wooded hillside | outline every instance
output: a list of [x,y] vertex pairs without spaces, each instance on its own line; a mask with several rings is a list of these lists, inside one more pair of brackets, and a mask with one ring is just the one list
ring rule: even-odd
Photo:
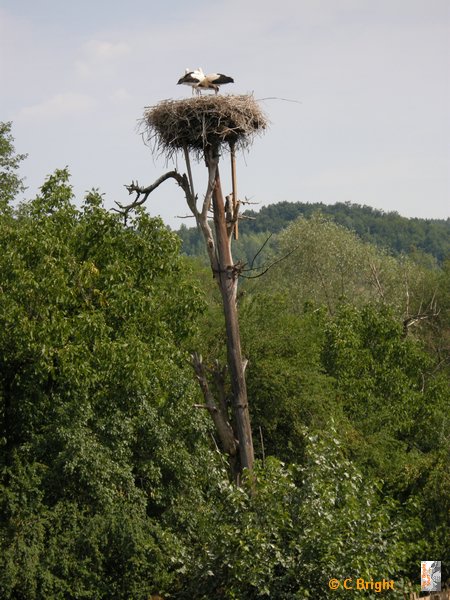
[[[450,255],[450,220],[406,218],[395,212],[383,212],[368,206],[348,203],[338,203],[330,205],[320,203],[280,202],[263,207],[258,211],[248,210],[243,213],[247,218],[240,223],[240,231],[243,236],[257,234],[278,233],[299,217],[309,218],[314,214],[320,213],[357,234],[363,240],[373,243],[381,248],[386,248],[397,254],[419,251],[431,255],[440,262]],[[194,255],[203,252],[197,230],[182,226],[178,232],[183,241],[183,251],[188,255]]]

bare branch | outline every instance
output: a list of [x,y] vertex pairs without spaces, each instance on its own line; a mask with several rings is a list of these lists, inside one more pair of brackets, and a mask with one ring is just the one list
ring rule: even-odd
[[385,297],[384,292],[382,285],[378,276],[378,273],[376,265],[371,261],[369,261],[369,264],[375,285],[381,297],[384,301]]
[[189,155],[188,149],[187,149],[186,145],[183,146],[185,159],[189,180],[189,187],[190,193],[188,194],[185,193],[188,205],[196,219],[198,225],[199,215],[196,202],[197,202],[197,197],[194,191],[194,186]]
[[210,390],[201,354],[194,352],[191,357],[193,367],[200,385],[205,401],[205,405],[195,405],[199,408],[204,408],[208,410],[213,420],[224,450],[230,457],[234,457],[237,453],[237,444],[231,424],[221,408],[218,408],[214,397]]
[[192,197],[195,197],[193,178],[192,173],[190,159],[188,150],[186,145],[183,146],[185,160],[188,173],[190,188]]
[[260,98],[256,100],[258,101],[275,100],[277,100],[300,104],[302,104],[302,101],[299,101],[295,99],[289,99],[278,97],[268,97],[264,98]]
[[217,259],[215,243],[211,228],[208,221],[208,213],[211,204],[212,196],[214,190],[216,173],[219,159],[218,156],[213,156],[211,151],[207,157],[208,177],[208,184],[201,212],[196,209],[196,213],[195,213],[197,224],[203,235],[210,262],[211,268],[214,274],[219,271],[218,259]]
[[298,249],[299,244],[288,253],[279,259],[273,262],[266,267],[262,266],[263,267],[256,267],[247,269],[243,269],[244,272],[252,271],[256,271],[261,269],[265,269],[262,272],[256,275],[252,276],[240,275],[243,277],[249,279],[259,278],[268,272],[270,268],[281,262],[286,259]]
[[243,205],[248,205],[246,204],[253,205],[258,205],[261,203],[259,202],[253,202],[246,198],[245,196],[245,200],[240,200],[240,203]]
[[218,156],[213,156],[213,152],[209,152],[207,163],[208,173],[208,184],[207,189],[203,203],[201,215],[204,218],[206,218],[211,205],[212,195],[214,190],[215,184],[216,173],[218,165],[219,160]]
[[230,143],[231,163],[232,190],[232,220],[233,226],[229,232],[229,236],[233,232],[234,239],[237,240],[238,238],[238,222],[239,208],[240,204],[238,200],[237,186],[236,169],[235,142]]
[[403,321],[403,333],[406,338],[409,328],[423,320],[435,318],[440,314],[440,308],[438,310],[434,291],[433,296],[427,308],[422,312],[423,301],[422,300],[418,312],[414,315],[409,316],[408,312],[406,317]]
[[261,445],[262,455],[262,461],[263,467],[265,464],[265,450],[263,436],[262,429],[260,425],[259,427],[260,441]]
[[149,195],[164,182],[172,177],[184,191],[189,206],[192,210],[191,205],[194,199],[192,197],[188,180],[186,175],[182,175],[176,171],[169,171],[156,180],[152,185],[145,187],[139,186],[137,181],[125,186],[130,195],[135,193],[136,197],[135,200],[126,206],[116,201],[121,213],[126,214],[131,210],[145,203]]
[[253,270],[253,266],[255,261],[258,256],[262,251],[268,242],[271,238],[273,234],[271,232],[269,235],[262,245],[253,258],[250,265],[250,270]]
[[221,368],[219,361],[215,360],[214,369],[211,370],[217,390],[220,404],[220,409],[225,419],[229,419],[227,401],[225,389],[225,379],[227,368],[226,364]]

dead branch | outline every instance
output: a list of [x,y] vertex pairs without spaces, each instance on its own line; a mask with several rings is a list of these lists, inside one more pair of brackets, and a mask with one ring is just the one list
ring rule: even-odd
[[274,100],[278,100],[288,102],[300,104],[302,104],[302,101],[299,101],[295,99],[289,99],[278,97],[267,97],[265,98],[259,98],[258,101]]
[[212,195],[214,190],[215,184],[216,174],[218,166],[219,160],[219,155],[215,152],[211,151],[205,154],[208,171],[208,181],[207,190],[205,196],[201,213],[201,217],[206,220],[208,212],[211,207]]
[[245,200],[240,200],[240,203],[243,205],[248,205],[246,204],[253,205],[258,205],[261,203],[259,202],[253,202],[246,198],[245,196]]
[[229,233],[230,236],[233,231],[233,236],[236,241],[238,238],[238,226],[239,204],[237,190],[236,165],[235,144],[234,140],[230,143],[231,163],[232,191],[232,220],[233,226]]
[[263,436],[262,429],[260,425],[259,427],[260,441],[261,445],[262,455],[262,462],[264,468],[265,462],[265,450]]
[[215,185],[215,181],[219,158],[218,156],[213,156],[211,151],[208,161],[207,159],[208,177],[208,184],[201,212],[197,211],[195,215],[197,224],[203,235],[212,270],[214,275],[219,271],[219,266],[215,243],[211,228],[208,221],[208,212],[210,208]]
[[268,242],[271,238],[273,234],[271,232],[269,235],[257,252],[253,258],[250,265],[250,270],[253,270],[253,266],[255,261],[258,256],[262,251]]
[[374,282],[377,289],[382,300],[384,300],[385,297],[383,288],[378,276],[378,272],[375,264],[371,261],[370,260],[369,264]]
[[167,180],[173,178],[184,191],[189,207],[193,210],[191,205],[193,202],[195,207],[195,199],[192,194],[188,180],[186,175],[182,175],[176,171],[169,171],[156,180],[154,183],[146,187],[139,186],[137,181],[125,186],[130,196],[133,192],[136,196],[133,202],[127,205],[116,202],[120,210],[115,212],[121,212],[122,214],[126,214],[131,210],[145,203],[151,193]]
[[440,314],[440,309],[437,308],[436,297],[435,299],[435,292],[426,310],[422,311],[423,302],[421,302],[418,312],[416,314],[408,316],[403,320],[403,334],[405,338],[408,333],[410,327],[424,320],[435,318]]
[[229,421],[221,407],[218,408],[214,397],[210,389],[201,355],[195,352],[191,356],[192,361],[191,363],[193,367],[205,401],[205,405],[196,405],[200,408],[204,408],[208,410],[216,427],[221,443],[225,452],[231,457],[237,456],[237,444],[232,427]]
[[219,361],[215,360],[214,368],[210,370],[214,379],[218,395],[220,405],[220,409],[225,419],[229,419],[228,409],[228,405],[226,393],[225,388],[225,378],[227,370],[227,364],[221,367]]
[[191,166],[188,149],[186,145],[184,145],[183,148],[186,165],[188,173],[191,194],[194,198],[195,196],[193,178],[192,173]]
[[286,259],[298,249],[299,245],[295,246],[290,252],[273,262],[267,266],[257,267],[246,269],[242,269],[243,272],[254,271],[260,270],[261,269],[265,269],[260,273],[253,276],[248,276],[241,274],[242,277],[249,279],[259,278],[268,272],[272,267]]

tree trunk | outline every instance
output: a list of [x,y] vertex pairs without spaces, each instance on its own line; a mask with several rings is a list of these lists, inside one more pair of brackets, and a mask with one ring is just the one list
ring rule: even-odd
[[242,356],[236,300],[239,272],[234,266],[231,251],[231,236],[228,232],[224,207],[224,201],[217,162],[215,168],[215,180],[212,198],[218,257],[218,271],[217,276],[222,298],[226,328],[227,340],[227,353],[233,396],[233,410],[235,419],[236,433],[239,444],[239,454],[242,468],[253,469],[254,455],[245,377],[245,369],[246,363]]
[[[193,366],[206,404],[194,406],[206,409],[210,412],[223,450],[228,456],[233,478],[238,485],[243,468],[253,470],[254,454],[245,376],[246,361],[242,355],[236,298],[239,276],[242,268],[239,262],[234,265],[231,250],[231,240],[234,232],[237,240],[237,224],[239,208],[239,202],[237,198],[234,147],[232,147],[232,169],[233,191],[232,202],[226,214],[218,167],[220,143],[206,145],[204,157],[208,171],[208,184],[201,210],[197,209],[197,197],[194,193],[188,148],[184,146],[184,153],[189,176],[182,175],[176,171],[171,171],[162,176],[150,186],[142,187],[133,182],[127,188],[130,194],[135,193],[136,197],[133,203],[125,206],[118,204],[126,219],[128,211],[144,203],[152,191],[169,178],[173,178],[183,190],[188,204],[204,237],[212,271],[220,289],[226,326],[228,370],[230,374],[232,391],[232,419],[229,414],[224,382],[225,373],[217,362],[213,375],[214,381],[217,388],[218,401],[209,386],[208,371],[212,372],[203,363],[201,355],[194,352],[191,357]],[[215,236],[213,234],[208,218],[212,203],[213,208]]]

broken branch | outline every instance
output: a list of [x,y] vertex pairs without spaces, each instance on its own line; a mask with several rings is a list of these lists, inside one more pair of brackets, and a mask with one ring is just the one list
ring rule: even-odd
[[154,183],[146,187],[139,186],[137,181],[125,186],[129,194],[137,194],[135,199],[131,204],[126,205],[116,202],[120,210],[123,214],[127,214],[131,210],[145,203],[149,195],[165,181],[171,178],[175,179],[178,184],[184,191],[190,208],[192,209],[191,203],[195,204],[195,200],[192,196],[188,180],[186,175],[182,175],[176,171],[169,171],[156,180]]
[[216,427],[218,434],[224,450],[230,457],[234,457],[237,453],[237,444],[232,427],[228,419],[222,410],[218,409],[214,396],[210,390],[202,358],[200,354],[194,352],[191,357],[192,361],[191,363],[193,367],[205,400],[205,405],[195,405],[199,408],[204,408],[209,411]]

